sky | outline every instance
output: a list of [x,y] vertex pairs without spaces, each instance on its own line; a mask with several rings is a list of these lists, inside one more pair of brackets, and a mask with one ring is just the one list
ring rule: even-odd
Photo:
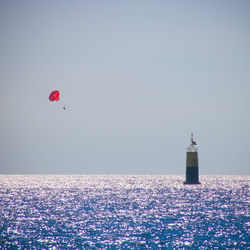
[[[138,174],[185,175],[186,148],[190,145],[190,136],[192,131],[199,148],[199,170],[201,175],[250,175],[250,1],[245,0],[165,1],[142,0],[114,1],[107,0],[75,1],[54,0],[34,1],[0,0],[0,174]],[[51,103],[48,98],[51,91],[56,89],[60,91],[60,101]]]

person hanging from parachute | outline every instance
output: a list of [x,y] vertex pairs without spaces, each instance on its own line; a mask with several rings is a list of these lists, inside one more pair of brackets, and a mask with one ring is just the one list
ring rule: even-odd
[[[51,102],[58,101],[59,101],[60,97],[60,92],[58,90],[54,90],[50,93],[49,98],[49,99]],[[64,105],[63,110],[66,110],[66,108]]]

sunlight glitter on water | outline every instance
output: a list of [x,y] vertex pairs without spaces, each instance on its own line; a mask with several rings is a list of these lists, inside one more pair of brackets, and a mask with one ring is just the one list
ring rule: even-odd
[[0,205],[1,227],[0,244],[5,248],[15,247],[32,249],[57,248],[65,249],[74,248],[129,248],[136,249],[140,248],[179,247],[194,249],[198,248],[231,247],[243,249],[249,244],[248,230],[249,226],[249,216],[248,212],[249,204],[247,198],[249,187],[249,178],[245,176],[200,176],[202,185],[182,185],[184,177],[178,176],[88,176],[74,175],[70,176],[38,175],[29,176],[17,175],[0,175]]

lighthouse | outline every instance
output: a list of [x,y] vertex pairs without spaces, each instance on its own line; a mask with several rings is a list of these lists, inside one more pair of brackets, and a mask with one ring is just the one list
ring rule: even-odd
[[182,184],[200,184],[199,179],[199,175],[198,156],[198,151],[197,144],[193,139],[193,133],[191,133],[191,143],[187,149],[186,156],[186,181]]

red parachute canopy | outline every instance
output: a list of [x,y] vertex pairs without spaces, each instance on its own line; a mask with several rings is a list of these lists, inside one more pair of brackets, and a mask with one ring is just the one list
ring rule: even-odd
[[58,101],[60,98],[60,94],[58,90],[54,90],[50,93],[49,98],[49,100],[52,101]]

